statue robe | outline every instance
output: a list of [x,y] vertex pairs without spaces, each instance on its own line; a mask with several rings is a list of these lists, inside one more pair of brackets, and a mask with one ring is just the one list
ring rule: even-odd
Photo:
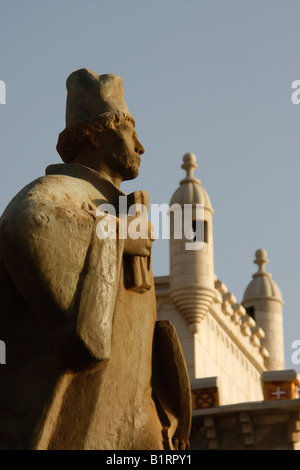
[[[25,187],[9,204],[0,220],[0,339],[6,343],[6,365],[0,367],[0,449],[79,449],[135,450],[172,448],[171,435],[181,429],[179,439],[187,441],[190,422],[190,395],[185,367],[180,346],[172,340],[167,354],[175,367],[173,376],[179,388],[179,393],[170,390],[170,401],[164,387],[160,390],[161,373],[156,374],[153,382],[153,341],[156,318],[155,296],[153,278],[151,274],[151,289],[143,293],[135,292],[125,288],[124,277],[127,267],[123,252],[124,241],[120,238],[101,240],[97,237],[96,228],[99,219],[95,210],[101,203],[110,203],[117,209],[120,195],[124,195],[118,188],[95,171],[78,164],[49,166],[45,175]],[[156,353],[155,362],[160,362],[159,354],[167,342],[160,340],[161,346]],[[157,385],[156,393],[152,387],[156,379]],[[172,336],[175,332],[170,330],[167,335]],[[172,401],[172,395],[181,397]]]

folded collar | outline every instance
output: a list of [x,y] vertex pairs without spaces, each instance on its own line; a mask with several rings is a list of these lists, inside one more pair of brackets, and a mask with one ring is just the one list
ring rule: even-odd
[[98,172],[86,166],[80,164],[74,163],[70,163],[66,164],[53,164],[48,166],[45,171],[46,175],[65,175],[74,177],[79,179],[84,180],[92,184],[97,189],[102,192],[104,188],[114,196],[116,197],[121,196],[127,196],[118,187]]

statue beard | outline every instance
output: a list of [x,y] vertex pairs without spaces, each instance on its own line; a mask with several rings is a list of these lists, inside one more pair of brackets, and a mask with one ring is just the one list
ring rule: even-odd
[[116,170],[122,175],[122,180],[125,181],[135,179],[139,174],[140,157],[131,156],[126,153],[116,154],[112,153],[112,157],[114,161]]

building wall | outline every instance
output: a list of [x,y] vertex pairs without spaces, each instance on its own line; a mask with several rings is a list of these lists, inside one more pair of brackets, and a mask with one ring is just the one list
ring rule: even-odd
[[263,390],[261,380],[261,375],[264,370],[264,361],[259,351],[260,343],[257,337],[255,343],[249,327],[247,335],[242,328],[243,324],[241,318],[234,318],[234,310],[229,308],[232,315],[225,315],[222,309],[222,298],[215,302],[201,323],[198,334],[192,334],[186,321],[169,297],[167,277],[156,279],[157,307],[157,320],[169,320],[175,327],[183,349],[190,379],[212,377],[218,377],[219,383],[219,393],[220,405],[230,404],[251,401],[263,400]]
[[257,402],[240,404],[214,408],[215,409],[197,410],[193,412],[193,423],[190,438],[191,450],[300,450],[300,400],[284,400],[276,402]]
[[220,388],[219,392],[220,396],[220,405],[250,401],[259,400],[263,399],[263,391],[261,381],[261,373],[248,358],[243,351],[233,340],[216,320],[210,312],[209,312],[201,324],[201,328],[195,339],[196,363],[196,378],[217,376],[219,380]]
[[285,368],[284,359],[284,349],[283,326],[283,322],[282,307],[281,303],[277,302],[272,299],[259,299],[255,301],[252,301],[252,305],[255,306],[255,319],[256,321],[266,333],[266,337],[262,339],[262,343],[268,350],[270,354],[270,358],[266,360],[266,366],[268,370],[282,370]]

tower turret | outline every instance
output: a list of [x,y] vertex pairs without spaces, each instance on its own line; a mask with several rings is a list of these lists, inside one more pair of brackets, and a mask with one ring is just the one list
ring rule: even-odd
[[268,262],[267,257],[267,252],[262,249],[258,249],[255,254],[256,258],[253,262],[258,265],[258,271],[253,275],[253,279],[245,290],[244,297],[242,303],[248,313],[265,332],[265,338],[261,340],[262,345],[269,351],[269,357],[265,361],[266,368],[269,370],[280,370],[284,369],[284,347],[282,307],[284,303],[282,299],[281,291],[275,282],[273,281],[270,273],[266,272],[265,266]]
[[[194,171],[197,167],[195,154],[190,153],[184,154],[182,168],[187,171],[185,178],[180,181],[180,185],[171,198],[170,207],[170,294],[173,301],[188,323],[191,331],[196,333],[202,320],[206,314],[215,296],[214,285],[213,234],[212,223],[213,210],[209,196],[198,179],[194,177]],[[188,239],[188,230],[193,237]]]

